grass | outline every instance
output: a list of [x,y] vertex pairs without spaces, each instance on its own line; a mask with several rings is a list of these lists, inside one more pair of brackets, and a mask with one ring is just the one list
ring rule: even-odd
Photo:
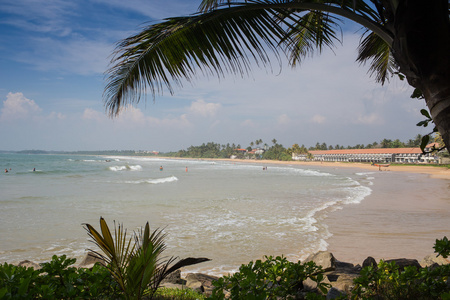
[[166,288],[163,287],[158,289],[154,297],[154,299],[159,300],[203,300],[207,298],[205,296],[190,289],[186,289]]

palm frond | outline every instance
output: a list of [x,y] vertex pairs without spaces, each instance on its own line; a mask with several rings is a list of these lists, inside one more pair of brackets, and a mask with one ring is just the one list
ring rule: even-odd
[[[170,273],[182,267],[210,260],[206,258],[189,258],[181,260],[171,266],[177,259],[173,257],[165,258],[161,256],[166,247],[164,240],[166,235],[159,229],[150,232],[150,227],[148,222],[138,233],[134,233],[134,238],[127,239],[126,232],[122,225],[114,226],[114,239],[104,218],[100,218],[100,222],[101,234],[89,224],[84,224],[85,228],[92,240],[100,249],[104,253],[103,255],[91,250],[93,252],[104,259],[107,264],[108,269],[121,288],[127,299],[141,299],[145,293],[152,295],[159,286],[162,280]],[[130,243],[134,240],[134,244]]]
[[370,74],[375,76],[376,81],[384,84],[386,80],[388,80],[390,76],[396,72],[398,68],[392,55],[390,48],[383,40],[373,33],[369,33],[362,37],[362,39],[358,47],[358,53],[357,61],[364,65],[368,61],[370,65],[369,70]]
[[110,115],[117,115],[121,108],[129,104],[138,103],[147,90],[154,96],[162,93],[166,88],[172,94],[174,90],[173,85],[181,87],[184,79],[188,82],[199,75],[223,77],[226,72],[242,76],[248,75],[253,63],[264,66],[270,65],[269,51],[278,59],[283,51],[290,51],[291,63],[295,64],[305,55],[313,53],[314,49],[320,50],[324,47],[332,47],[334,42],[339,40],[336,35],[337,19],[329,14],[347,17],[375,31],[388,41],[391,36],[382,30],[379,13],[363,1],[345,0],[249,0],[244,2],[235,0],[203,0],[201,8],[204,12],[185,17],[170,18],[161,23],[148,26],[141,32],[121,42],[116,49],[115,56],[111,62],[112,66],[107,72],[107,83],[104,93],[105,106]]
[[139,102],[141,93],[148,87],[153,95],[160,93],[165,85],[173,94],[172,82],[180,87],[182,79],[190,80],[197,75],[198,71],[205,75],[213,75],[222,76],[226,73],[233,73],[243,75],[249,73],[251,58],[266,65],[270,61],[265,49],[269,48],[276,53],[277,41],[283,37],[283,28],[273,19],[268,6],[261,5],[253,10],[240,6],[215,11],[189,17],[182,17],[169,19],[164,22],[147,27],[140,33],[125,40],[118,46],[117,57],[113,60],[114,66],[107,71],[109,82],[105,89],[106,106],[112,114],[117,114],[120,107],[125,106],[129,102]]
[[290,63],[293,66],[297,65],[304,57],[311,56],[316,52],[321,53],[324,47],[332,49],[336,41],[340,43],[340,39],[336,36],[336,32],[339,27],[337,23],[338,19],[326,13],[318,11],[312,11],[298,17],[297,19],[294,19],[295,15],[288,16],[295,21],[292,28],[287,33],[285,38],[291,41],[285,44],[289,47],[288,48]]

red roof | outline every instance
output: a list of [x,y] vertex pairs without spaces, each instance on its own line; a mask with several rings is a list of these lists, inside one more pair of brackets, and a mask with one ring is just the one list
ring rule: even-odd
[[374,149],[351,149],[329,150],[310,150],[309,152],[314,155],[329,154],[418,154],[422,153],[421,149],[419,148],[376,148]]

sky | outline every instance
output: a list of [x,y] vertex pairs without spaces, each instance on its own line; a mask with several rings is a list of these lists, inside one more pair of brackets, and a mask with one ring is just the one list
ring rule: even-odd
[[151,96],[136,105],[127,107],[117,118],[107,116],[103,100],[103,93],[106,82],[105,72],[109,66],[111,55],[118,42],[138,32],[145,24],[161,21],[165,18],[195,13],[201,0],[70,0],[1,0],[0,5],[0,150],[42,150],[65,151],[125,150],[176,151],[209,142],[222,144],[233,143],[246,147],[253,141],[259,139],[271,146],[273,138],[287,148],[296,143],[307,147],[324,142],[328,145],[352,145],[379,142],[383,139],[399,139],[404,142],[428,131],[415,125],[423,119],[419,110],[426,107],[423,101],[411,99],[412,88],[406,82],[393,78],[383,86],[370,77],[367,67],[356,62],[358,44],[361,32],[355,24],[343,23],[343,43],[305,60],[300,66],[293,69],[285,62],[280,66],[273,60],[271,68],[254,68],[248,78],[230,74],[223,78],[198,78],[191,83],[184,82],[182,88],[176,88],[173,95],[167,92],[153,100]]

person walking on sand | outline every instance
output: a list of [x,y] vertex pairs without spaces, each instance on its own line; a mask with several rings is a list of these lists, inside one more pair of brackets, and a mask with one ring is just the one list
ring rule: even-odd
[[163,171],[163,168],[164,167],[160,166],[160,171]]

